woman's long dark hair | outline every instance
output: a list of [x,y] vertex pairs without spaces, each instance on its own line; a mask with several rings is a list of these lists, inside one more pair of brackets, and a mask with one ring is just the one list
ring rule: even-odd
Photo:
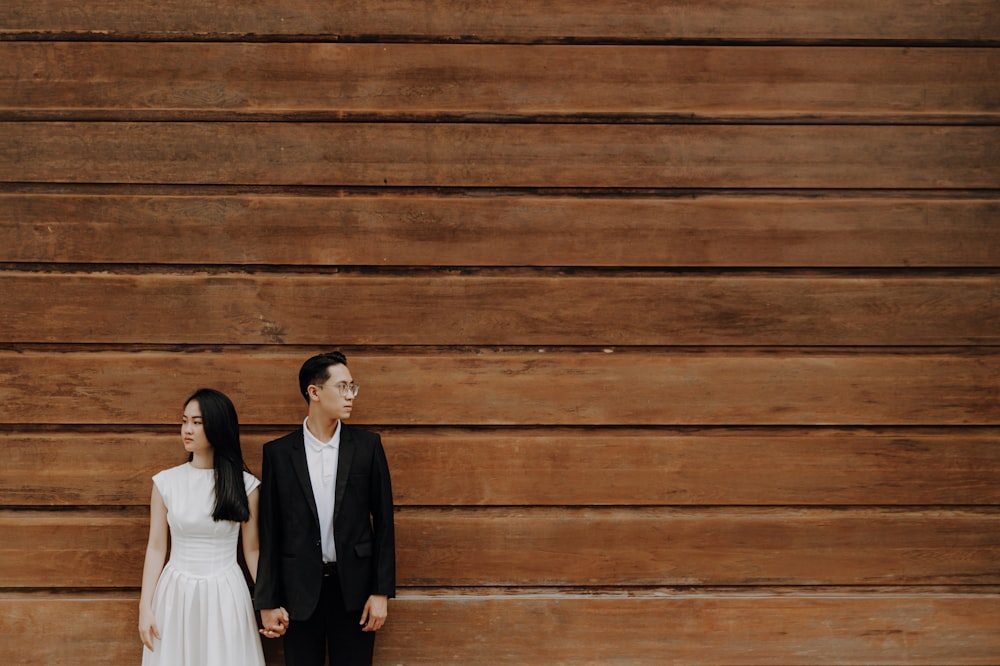
[[[215,505],[212,516],[215,521],[225,520],[243,522],[249,520],[249,507],[243,477],[243,471],[249,471],[243,459],[240,442],[238,418],[234,405],[226,395],[214,389],[202,388],[193,393],[184,403],[185,408],[191,401],[196,401],[200,408],[205,434],[214,451],[215,485]],[[193,453],[188,459],[193,460]]]

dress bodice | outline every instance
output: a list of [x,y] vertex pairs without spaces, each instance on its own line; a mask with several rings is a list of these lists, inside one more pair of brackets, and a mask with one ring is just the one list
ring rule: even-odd
[[[215,502],[215,473],[213,469],[199,469],[187,463],[156,474],[154,480],[167,508],[167,517],[171,541],[169,563],[190,576],[210,576],[232,566],[236,561],[236,547],[241,524],[231,521],[216,521],[212,518]],[[248,495],[259,483],[256,478],[244,472],[244,481]]]

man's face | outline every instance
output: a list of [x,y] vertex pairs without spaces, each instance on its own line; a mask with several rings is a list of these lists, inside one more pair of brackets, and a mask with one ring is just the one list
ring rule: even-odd
[[329,379],[321,385],[315,385],[315,390],[311,392],[314,407],[318,408],[323,416],[333,420],[350,418],[355,397],[349,389],[353,384],[353,378],[346,365],[339,364],[328,366]]

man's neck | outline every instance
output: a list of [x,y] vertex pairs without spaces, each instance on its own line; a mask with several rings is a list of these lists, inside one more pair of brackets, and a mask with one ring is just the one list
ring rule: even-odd
[[317,417],[310,414],[306,422],[306,426],[312,435],[321,442],[329,442],[332,438],[336,430],[339,423],[339,419],[329,419]]

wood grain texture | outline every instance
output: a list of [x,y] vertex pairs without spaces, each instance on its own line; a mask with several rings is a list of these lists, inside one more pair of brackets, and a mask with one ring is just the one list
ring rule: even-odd
[[1000,201],[990,197],[960,198],[915,194],[895,197],[692,193],[674,197],[472,196],[385,195],[377,196],[337,193],[324,195],[235,193],[215,195],[172,189],[162,193],[0,191],[0,261],[73,263],[345,265],[372,266],[819,267],[1000,267]]
[[[995,0],[602,2],[328,1],[159,2],[39,0],[6,4],[0,17],[0,553],[0,661],[21,664],[129,663],[137,660],[136,609],[152,474],[184,459],[177,437],[178,403],[200,385],[226,390],[239,407],[248,462],[259,473],[262,442],[301,425],[304,410],[294,378],[303,359],[325,349],[344,348],[362,390],[352,422],[381,431],[394,475],[401,588],[377,647],[378,664],[899,664],[995,664],[1000,653],[1000,342],[997,338],[1000,253],[1000,15]],[[283,663],[279,642],[267,642],[268,664]]]
[[8,342],[262,344],[325,345],[330,331],[315,324],[314,313],[338,311],[352,324],[337,337],[343,345],[789,345],[922,345],[997,344],[1000,340],[1000,277],[745,276],[569,275],[442,275],[385,277],[340,275],[321,276],[232,274],[142,275],[0,272],[0,310],[6,312],[3,337]]
[[1000,127],[852,126],[598,125],[378,123],[162,123],[0,122],[0,182],[88,183],[467,187],[636,188],[995,188],[1000,179]]
[[[899,505],[1000,505],[1000,449],[997,429],[763,429],[539,429],[379,428],[391,467],[396,506],[547,506],[739,505],[750,506]],[[0,447],[5,453],[0,472],[0,502],[7,506],[145,506],[149,500],[151,475],[185,460],[176,432],[164,427],[124,432],[59,430],[0,433]],[[286,433],[286,429],[243,429],[243,450],[251,471],[260,474],[262,443]]]
[[[381,663],[482,663],[525,664],[695,664],[859,664],[877,662],[881,664],[988,663],[996,653],[997,602],[991,593],[964,597],[947,593],[893,597],[865,596],[849,591],[839,595],[772,596],[764,589],[752,596],[627,594],[612,596],[542,594],[529,598],[484,596],[416,599],[411,611],[406,600],[400,600],[393,623],[376,649]],[[711,627],[712,640],[705,640],[705,627]],[[595,627],[601,627],[599,640],[595,640]]]
[[975,583],[996,584],[1000,579],[994,566],[1000,550],[999,516],[989,510],[975,511],[942,510],[818,509],[578,509],[450,509],[401,511],[397,523],[398,553],[400,575],[407,585],[462,585],[653,586],[662,585],[823,585]]
[[[352,416],[359,424],[413,425],[993,425],[1000,421],[1000,353],[994,348],[831,351],[823,349],[696,349],[665,351],[453,351],[404,354],[348,353],[354,378],[365,387]],[[7,424],[133,424],[176,423],[177,403],[199,386],[211,385],[228,393],[241,407],[241,422],[248,424],[300,424],[304,410],[296,379],[300,364],[317,349],[300,351],[166,351],[93,352],[0,351],[0,398],[7,409],[0,415]],[[61,391],[51,392],[52,377],[60,377]]]
[[5,535],[0,550],[3,566],[0,570],[0,588],[110,588],[137,587],[141,585],[142,569],[149,527],[149,508],[131,508],[113,507],[80,511],[28,511],[14,510],[0,511],[0,527]]
[[[689,663],[750,665],[784,663],[839,666],[872,663],[904,665],[925,664],[988,665],[1000,648],[1000,595],[993,586],[970,589],[918,589],[908,593],[865,589],[832,593],[824,591],[790,593],[764,588],[754,595],[722,591],[595,594],[548,591],[523,595],[492,591],[444,593],[403,591],[390,605],[390,617],[376,644],[375,664],[424,664],[440,666],[476,663],[519,664],[682,664]],[[136,633],[138,594],[129,592],[9,593],[0,593],[0,632],[24,638],[5,643],[10,662],[28,665],[128,663],[137,660],[141,650]],[[263,642],[270,666],[282,664],[279,642]],[[593,626],[605,626],[607,637],[593,642]],[[51,640],[50,627],[61,627],[61,640]],[[713,641],[703,639],[705,626],[712,627]],[[94,626],[106,627],[101,636],[95,636]]]
[[558,0],[541,5],[524,0],[505,0],[484,5],[463,0],[393,0],[340,2],[335,9],[322,0],[289,0],[279,7],[265,0],[226,0],[208,6],[195,0],[176,0],[142,8],[123,0],[100,0],[89,2],[85,9],[71,0],[40,0],[8,8],[0,17],[0,31],[11,37],[50,39],[60,37],[175,39],[195,37],[199,39],[274,38],[357,40],[524,41],[528,42],[724,40],[749,41],[789,40],[811,42],[838,40],[911,41],[997,41],[1000,23],[993,0],[939,0],[933,3],[893,0],[876,3],[848,0],[832,5],[824,0],[786,1],[764,5],[754,0],[702,0],[696,3],[609,2],[605,0]]
[[981,122],[1000,117],[1000,54],[995,49],[766,47],[546,46],[511,45],[158,43],[0,42],[0,86],[10,86],[12,92],[0,100],[0,117],[88,119],[224,119],[236,116],[341,120],[345,118],[426,119],[513,119],[520,118],[581,119],[738,120],[925,122]]
[[[1000,584],[995,562],[1000,554],[1000,514],[994,509],[856,509],[644,508],[551,508],[400,508],[396,515],[397,578],[399,586],[620,586],[839,585]],[[0,571],[0,588],[123,588],[140,582],[148,525],[146,508],[69,511],[0,510],[5,565]]]

